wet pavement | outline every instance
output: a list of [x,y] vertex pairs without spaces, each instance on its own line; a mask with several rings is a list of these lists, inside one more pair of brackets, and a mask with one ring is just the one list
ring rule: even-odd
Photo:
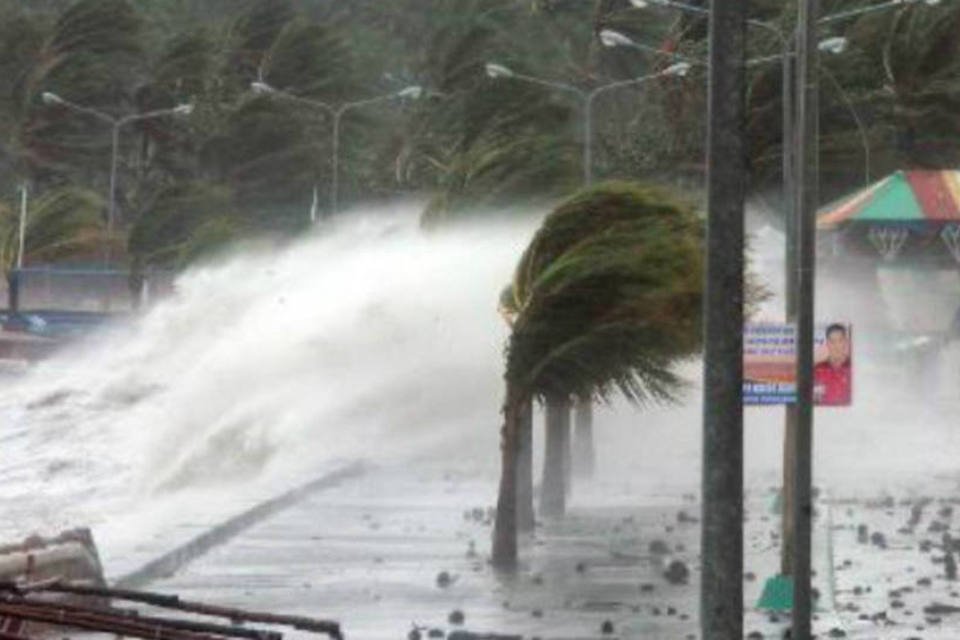
[[[684,638],[697,633],[693,596],[696,592],[697,504],[679,497],[624,495],[620,505],[604,487],[604,506],[589,508],[575,506],[592,502],[587,495],[576,502],[565,520],[544,523],[535,536],[523,542],[521,570],[514,576],[497,575],[488,564],[492,524],[488,513],[492,494],[489,482],[463,478],[376,472],[333,492],[320,493],[264,522],[170,578],[150,585],[155,590],[236,606],[267,609],[340,620],[348,638],[406,638],[416,626],[426,638],[431,630],[516,634],[528,637],[605,637]],[[674,559],[693,569],[685,583],[672,584],[663,576]]]
[[[499,575],[489,565],[492,490],[490,479],[380,469],[328,492],[321,492],[255,526],[172,576],[150,585],[150,589],[228,605],[337,619],[348,638],[389,639],[444,637],[456,632],[512,634],[526,638],[602,638],[691,639],[700,637],[697,618],[699,523],[699,504],[691,493],[652,494],[620,484],[596,485],[579,491],[565,520],[541,523],[536,535],[523,541],[521,570],[514,576]],[[827,496],[819,503],[814,542],[815,589],[821,594],[813,629],[821,637],[882,638],[955,638],[960,628],[960,585],[946,578],[944,537],[953,524],[952,483],[940,481],[940,494],[909,497],[848,498]],[[745,636],[754,640],[782,637],[790,618],[754,609],[766,578],[776,574],[779,560],[779,522],[768,490],[757,490],[748,495],[745,537]]]

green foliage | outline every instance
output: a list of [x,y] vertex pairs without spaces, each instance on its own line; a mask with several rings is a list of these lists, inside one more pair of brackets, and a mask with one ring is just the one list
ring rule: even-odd
[[248,3],[248,10],[238,19],[234,28],[236,43],[233,48],[232,63],[233,69],[249,82],[262,77],[261,71],[269,51],[285,27],[296,16],[291,0],[253,0]]
[[702,292],[702,223],[691,208],[663,189],[629,183],[605,183],[578,194],[551,212],[521,258],[511,287],[501,301],[513,321],[507,356],[506,376],[508,383],[535,395],[596,395],[605,400],[615,388],[633,402],[670,399],[681,383],[671,368],[677,360],[695,352],[699,343],[699,320]]
[[255,228],[274,230],[302,228],[314,184],[317,180],[318,151],[310,138],[305,137],[301,117],[317,117],[314,113],[303,114],[302,107],[267,97],[258,97],[247,101],[230,114],[224,139],[220,141],[221,146],[219,162],[222,167],[224,181],[235,191],[238,208]]
[[[196,182],[175,184],[160,193],[152,205],[139,219],[130,232],[128,250],[142,266],[169,266],[177,264],[185,253],[195,257],[201,247],[206,245],[194,240],[194,235],[209,225],[229,217],[233,210],[232,195],[228,189],[220,186]],[[209,235],[209,230],[203,233]]]
[[315,24],[301,19],[290,22],[279,35],[270,49],[264,77],[274,87],[302,96],[328,98],[346,94],[352,88],[350,80],[353,72],[350,46],[329,25]]
[[165,44],[154,69],[154,85],[164,91],[173,102],[186,102],[204,94],[207,90],[207,83],[211,74],[215,73],[217,45],[211,32],[206,28],[200,28],[189,32],[176,34]]
[[215,255],[232,245],[242,234],[235,218],[228,216],[220,216],[204,222],[193,231],[179,249],[175,266],[182,269],[198,261]]

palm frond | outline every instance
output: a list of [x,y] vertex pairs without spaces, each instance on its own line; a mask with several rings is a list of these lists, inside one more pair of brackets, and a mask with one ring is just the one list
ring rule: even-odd
[[671,367],[679,360],[695,352],[699,344],[699,319],[702,289],[701,222],[691,207],[662,189],[623,183],[608,183],[581,192],[554,210],[546,219],[519,261],[513,282],[501,296],[501,305],[515,316],[507,352],[507,379],[536,395],[559,394],[593,395],[606,400],[615,389],[632,402],[666,401],[683,386]]

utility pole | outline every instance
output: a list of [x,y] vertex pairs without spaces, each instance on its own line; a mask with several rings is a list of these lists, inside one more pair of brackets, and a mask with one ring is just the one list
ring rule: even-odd
[[708,193],[707,263],[704,321],[705,358],[704,373],[702,515],[701,637],[705,640],[741,640],[743,636],[743,425],[742,384],[744,228],[744,210],[746,181],[745,76],[745,49],[748,3],[738,0],[712,0],[709,31],[708,146],[707,157]]
[[793,561],[794,595],[792,620],[794,640],[811,640],[811,542],[813,509],[812,500],[812,444],[814,408],[813,401],[813,369],[816,245],[816,217],[819,195],[818,172],[818,87],[819,53],[816,41],[816,27],[820,14],[819,0],[801,0],[798,19],[798,95],[799,101],[796,167],[797,185],[796,213],[797,217],[797,333],[796,337],[797,389],[794,484],[794,546]]

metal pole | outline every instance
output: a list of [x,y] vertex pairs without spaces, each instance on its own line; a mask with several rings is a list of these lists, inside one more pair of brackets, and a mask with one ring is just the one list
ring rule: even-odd
[[21,195],[21,203],[19,223],[19,239],[17,261],[17,268],[21,269],[23,265],[23,260],[25,248],[25,239],[27,212],[28,192],[27,183],[22,183],[20,187]]
[[796,281],[794,275],[796,255],[796,220],[795,165],[794,148],[796,143],[795,134],[795,95],[796,73],[793,46],[795,35],[784,39],[784,47],[782,69],[783,132],[782,137],[782,179],[785,233],[785,313],[787,322],[794,322],[796,317]]
[[342,108],[335,111],[333,115],[332,150],[332,172],[331,195],[331,215],[336,215],[338,212],[339,200],[339,157],[340,135],[340,121],[345,109]]
[[746,178],[745,77],[746,5],[742,0],[712,0],[709,31],[709,83],[707,267],[705,305],[705,338],[702,489],[703,499],[701,609],[701,637],[705,640],[743,640],[743,441],[742,381],[744,228]]
[[[793,46],[796,38],[792,35],[783,39],[782,70],[783,133],[782,138],[782,170],[785,241],[785,318],[787,323],[796,323],[796,282],[795,277],[796,257],[795,170],[794,154],[795,136],[795,62]],[[783,544],[781,556],[781,575],[787,576],[792,575],[793,543],[793,506],[794,502],[793,489],[794,445],[796,425],[796,404],[786,404],[785,409],[782,481],[783,498],[781,506],[781,527]]]
[[797,282],[797,426],[795,436],[794,503],[794,558],[793,562],[794,590],[792,639],[797,640],[811,640],[811,541],[813,508],[812,499],[813,370],[816,214],[818,202],[818,92],[819,64],[815,30],[819,14],[819,0],[801,0],[798,21],[798,92],[799,96],[797,164],[797,215],[798,249],[796,278]]

